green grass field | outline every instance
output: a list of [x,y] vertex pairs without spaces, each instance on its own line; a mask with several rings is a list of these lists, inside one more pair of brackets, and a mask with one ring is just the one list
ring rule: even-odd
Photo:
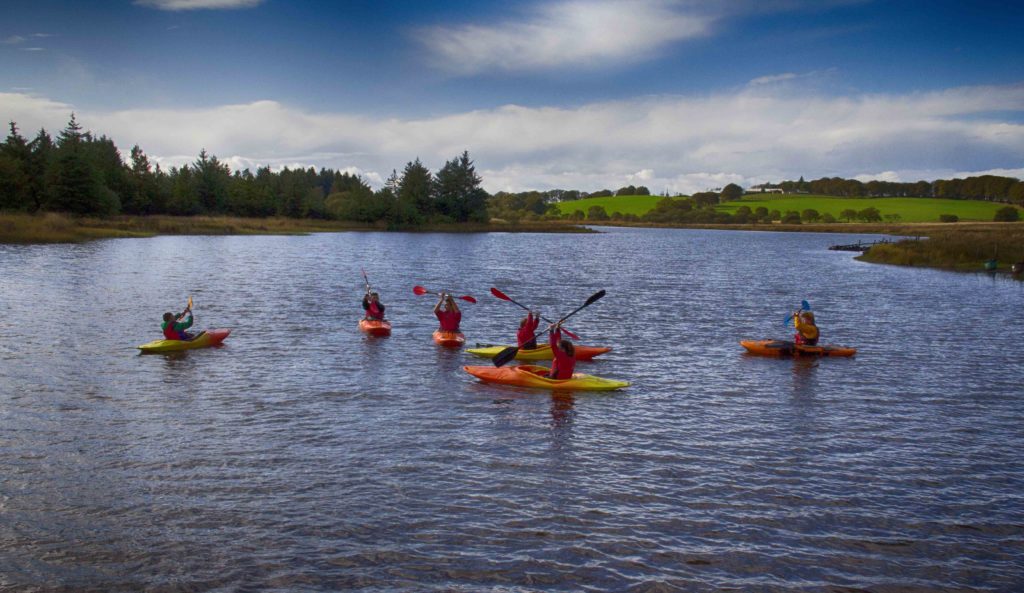
[[927,198],[843,198],[813,195],[785,195],[774,197],[746,196],[739,202],[728,202],[719,206],[719,210],[731,213],[744,204],[753,210],[761,206],[784,213],[788,211],[801,212],[806,209],[815,209],[821,214],[830,213],[838,219],[843,210],[850,209],[859,211],[869,207],[877,208],[883,216],[890,214],[898,214],[903,222],[938,222],[940,214],[954,214],[964,221],[992,221],[996,211],[1007,204],[970,200],[958,200]]
[[623,214],[634,214],[640,216],[653,209],[662,196],[614,196],[610,197],[588,198],[580,200],[555,203],[562,214],[570,214],[576,210],[580,210],[586,213],[591,206],[603,206],[609,215],[617,211]]
[[[815,209],[821,214],[830,213],[838,219],[843,210],[850,209],[858,211],[870,207],[876,208],[884,215],[898,214],[901,222],[938,222],[940,214],[954,214],[964,221],[992,221],[996,211],[1007,204],[970,200],[957,200],[926,198],[843,198],[815,195],[778,195],[765,197],[750,195],[740,201],[728,202],[717,207],[720,211],[732,213],[744,204],[753,210],[761,206],[784,213],[788,211],[801,212],[806,209]],[[586,213],[591,206],[603,206],[609,215],[616,211],[641,216],[653,208],[662,196],[615,196],[556,203],[561,213],[570,214],[577,209]]]

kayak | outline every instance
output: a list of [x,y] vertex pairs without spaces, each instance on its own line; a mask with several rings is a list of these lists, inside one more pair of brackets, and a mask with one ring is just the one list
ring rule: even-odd
[[391,332],[391,323],[385,320],[364,319],[359,320],[359,329],[371,336],[382,337],[390,336]]
[[465,341],[464,333],[460,332],[453,332],[449,331],[435,330],[433,333],[433,340],[438,344],[444,347],[451,348],[461,348]]
[[855,355],[857,349],[831,345],[815,346],[797,344],[791,341],[775,340],[744,340],[739,343],[750,353],[755,355],[780,357],[789,356],[851,357]]
[[550,370],[546,367],[533,365],[522,365],[509,367],[477,366],[463,366],[466,372],[485,382],[525,387],[558,390],[591,391],[604,391],[620,389],[629,386],[629,382],[617,381],[580,373],[575,373],[570,379],[560,380],[554,380],[538,374],[538,372],[546,373]]
[[170,352],[215,346],[220,345],[223,340],[229,336],[231,329],[210,329],[202,332],[191,340],[172,340],[166,339],[156,340],[136,347],[144,353],[153,353]]
[[[552,360],[553,356],[550,345],[546,344],[534,349],[519,349],[515,358],[524,361]],[[574,358],[579,361],[589,361],[598,355],[612,351],[607,347],[594,347],[578,345],[574,345]],[[494,346],[478,344],[477,348],[466,349],[467,352],[483,358],[493,358],[503,350],[512,346]]]

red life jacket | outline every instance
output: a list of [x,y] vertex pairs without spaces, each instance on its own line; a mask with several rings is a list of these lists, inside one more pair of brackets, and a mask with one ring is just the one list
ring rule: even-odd
[[378,307],[378,303],[370,301],[366,310],[368,317],[372,319],[378,320],[382,320],[384,317],[384,313],[382,309]]
[[165,339],[172,340],[181,340],[182,338],[179,332],[176,330],[174,328],[177,322],[176,321],[172,321],[167,323],[163,330],[163,334]]
[[534,334],[539,324],[539,318],[533,318],[530,315],[517,332],[517,344],[519,348],[523,348],[527,346],[527,344],[531,344],[530,348],[536,348],[536,341],[534,338]]
[[455,332],[459,331],[461,318],[461,311],[447,311],[439,310],[435,312],[440,324],[440,331],[450,331]]
[[576,363],[574,356],[569,356],[557,345],[561,338],[561,331],[551,332],[549,341],[553,355],[552,365],[548,377],[551,379],[562,380],[571,378],[574,372],[575,363]]

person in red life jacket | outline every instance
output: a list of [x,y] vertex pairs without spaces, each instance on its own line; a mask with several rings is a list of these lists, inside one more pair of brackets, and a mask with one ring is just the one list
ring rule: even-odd
[[362,301],[362,307],[365,312],[365,319],[372,320],[383,320],[384,318],[385,306],[380,302],[378,293],[374,292],[367,292]]
[[[163,316],[162,328],[165,339],[187,341],[196,337],[184,331],[192,326],[193,322],[193,317],[190,309],[186,308],[187,309],[177,316],[167,311]],[[187,322],[181,320],[187,316]]]
[[794,325],[797,331],[794,336],[795,343],[797,344],[813,346],[817,345],[820,335],[820,331],[816,325],[813,312],[809,311],[799,311],[794,314]]
[[574,354],[574,346],[570,340],[562,337],[561,328],[561,323],[557,323],[551,330],[549,334],[549,342],[551,346],[553,355],[552,365],[547,378],[559,380],[570,379],[573,375],[576,361]]
[[517,334],[517,346],[521,349],[537,349],[537,343],[535,334],[541,318],[539,313],[529,311],[526,317],[520,322]]
[[434,309],[434,312],[438,319],[440,324],[439,330],[446,332],[460,332],[461,313],[452,296],[446,293],[441,293],[440,298]]

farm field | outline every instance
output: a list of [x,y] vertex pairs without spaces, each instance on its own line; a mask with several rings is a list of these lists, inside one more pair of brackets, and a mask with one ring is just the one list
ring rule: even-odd
[[[746,196],[741,200],[730,202],[716,206],[719,211],[733,213],[744,204],[753,210],[762,206],[772,210],[801,212],[806,209],[815,209],[821,214],[829,213],[838,219],[843,210],[851,209],[859,211],[869,207],[877,208],[883,216],[895,214],[900,216],[900,222],[938,222],[940,214],[954,214],[962,221],[992,221],[997,210],[1007,205],[1002,203],[971,200],[959,200],[928,198],[845,198],[816,195],[784,195],[776,197]],[[561,214],[570,214],[577,209],[586,213],[591,206],[602,206],[609,215],[616,212],[641,216],[654,208],[663,196],[612,196],[555,203]]]
[[619,212],[623,214],[633,214],[640,216],[653,209],[664,196],[656,196],[639,195],[635,196],[617,196],[590,198],[556,203],[555,205],[563,215],[572,213],[578,209],[585,213],[593,206],[602,206],[610,216],[613,212]]
[[844,198],[815,195],[787,195],[778,197],[745,196],[742,200],[718,205],[717,210],[732,213],[744,204],[753,210],[761,206],[782,212],[793,211],[801,212],[806,209],[815,209],[821,214],[830,213],[838,219],[843,210],[850,209],[858,211],[870,207],[877,208],[883,216],[895,214],[899,215],[901,222],[938,222],[940,214],[952,214],[957,216],[963,221],[992,221],[997,210],[1007,205],[1002,203],[971,200],[959,200],[928,198]]

